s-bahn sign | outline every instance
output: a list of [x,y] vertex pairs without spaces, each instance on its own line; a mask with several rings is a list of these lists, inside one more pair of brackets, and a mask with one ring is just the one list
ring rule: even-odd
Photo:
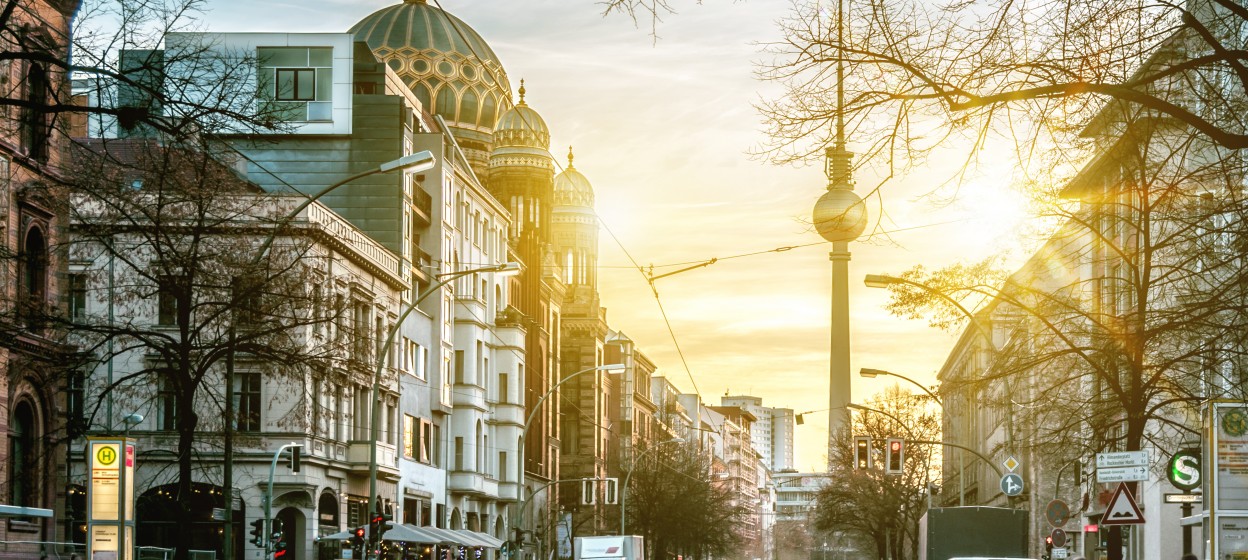
[[1190,491],[1200,487],[1203,482],[1201,472],[1201,455],[1199,449],[1184,449],[1175,453],[1169,461],[1167,471],[1167,478],[1173,486],[1181,490]]

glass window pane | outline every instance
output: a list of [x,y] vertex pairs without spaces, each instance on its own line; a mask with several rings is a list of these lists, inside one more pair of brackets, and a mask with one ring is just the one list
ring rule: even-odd
[[309,48],[309,60],[308,65],[316,67],[328,67],[332,66],[332,48],[328,47],[318,47],[316,48]]
[[308,60],[308,49],[303,47],[291,48],[293,47],[271,47],[259,49],[262,66],[289,67],[304,67],[309,65]]
[[296,71],[288,69],[278,69],[276,72],[275,92],[274,97],[279,100],[291,100],[296,99],[295,93]]
[[332,100],[332,69],[318,69],[315,71],[316,77],[316,81],[315,100],[326,101]]
[[296,75],[295,86],[296,84],[295,99],[302,100],[310,100],[315,99],[315,78],[315,71],[311,69],[300,69],[295,71]]

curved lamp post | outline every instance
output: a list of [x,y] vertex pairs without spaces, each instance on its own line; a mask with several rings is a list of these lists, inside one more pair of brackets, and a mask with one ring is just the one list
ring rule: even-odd
[[[432,169],[436,164],[436,159],[432,152],[426,150],[404,156],[342,179],[306,197],[301,203],[277,221],[270,235],[264,240],[248,268],[258,265],[268,252],[280,232],[305,209],[324,196],[349,183],[367,176],[398,171],[413,173]],[[224,435],[226,440],[223,473],[223,485],[227,491],[223,537],[224,541],[231,544],[226,546],[224,556],[225,560],[231,560],[233,556],[233,509],[232,505],[233,482],[233,448],[232,443],[233,389],[233,378],[226,381],[226,421],[224,427]],[[229,356],[226,369],[232,371],[235,347],[235,336],[234,323],[231,321],[229,331]],[[271,500],[272,496],[266,496],[265,501]]]
[[942,404],[942,399],[935,393],[925,386],[914,380],[903,375],[884,370],[869,368],[861,368],[859,374],[865,378],[875,378],[879,376],[893,376],[904,380],[918,387],[929,396],[934,399],[937,404]]
[[379,348],[372,382],[370,412],[369,497],[372,513],[380,512],[379,497],[376,490],[378,465],[377,456],[377,444],[380,421],[380,413],[379,396],[381,375],[396,335],[401,329],[406,318],[414,310],[429,296],[447,284],[461,277],[482,273],[492,272],[499,276],[514,276],[522,270],[521,264],[514,262],[506,262],[496,265],[440,274],[436,276],[439,281],[422,292],[403,310],[390,330],[383,344]]
[[[522,499],[523,490],[525,486],[526,458],[525,450],[527,446],[527,433],[546,399],[557,391],[561,385],[575,378],[588,373],[598,371],[605,371],[609,373],[622,372],[626,366],[622,364],[608,364],[580,370],[565,377],[550,387],[535,404],[532,410],[525,420],[519,440],[518,457],[519,461],[518,476],[518,500]],[[520,508],[516,507],[517,511],[512,515],[512,535],[518,529],[521,516]],[[518,550],[521,540],[516,538],[514,550]]]
[[684,442],[684,439],[671,439],[657,443],[637,456],[634,460],[633,464],[625,478],[621,490],[620,530],[619,535],[624,537],[626,528],[627,512],[626,508],[629,483],[633,474],[637,469],[637,466],[645,456],[654,451],[667,444]]
[[[866,274],[864,278],[864,285],[871,288],[887,288],[894,285],[904,285],[913,287],[939,297],[953,306],[974,325],[976,329],[985,340],[990,353],[995,354],[997,350],[993,334],[973,313],[954,299],[941,291],[922,283],[894,276],[877,274]],[[1012,453],[1014,447],[1014,424],[1012,408],[1006,405],[1005,409],[1006,433],[1007,445]],[[1012,392],[1008,376],[1004,380],[1006,393],[1012,397]],[[963,466],[959,464],[959,477],[961,481]],[[994,463],[986,461],[992,467],[999,472]],[[984,457],[977,452],[973,452],[978,456]],[[1012,498],[1007,501],[1012,503]],[[891,375],[902,377],[895,374]]]

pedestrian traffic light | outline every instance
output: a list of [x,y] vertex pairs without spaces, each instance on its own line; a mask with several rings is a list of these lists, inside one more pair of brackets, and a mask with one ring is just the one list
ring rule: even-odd
[[353,529],[352,534],[352,539],[354,544],[363,544],[364,540],[366,536],[367,532],[365,528],[361,526]]
[[251,532],[252,538],[250,542],[257,547],[263,547],[265,542],[264,538],[265,528],[265,519],[256,519],[251,522],[252,529]]
[[854,447],[855,459],[854,468],[858,470],[868,470],[872,467],[871,452],[871,438],[868,436],[857,436],[854,440]]
[[291,455],[290,468],[293,473],[299,473],[301,468],[301,454],[302,446],[297,445],[292,447],[291,448]]
[[886,441],[886,474],[895,475],[899,475],[904,473],[904,456],[905,452],[904,439],[898,438],[888,438]]

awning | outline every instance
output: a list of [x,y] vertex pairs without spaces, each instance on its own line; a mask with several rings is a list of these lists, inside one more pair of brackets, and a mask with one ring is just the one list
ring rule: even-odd
[[[447,544],[441,536],[430,533],[428,529],[408,524],[396,524],[382,536],[382,541],[411,542],[425,544]],[[321,537],[321,540],[346,540],[354,537],[353,529]],[[370,533],[370,526],[364,526],[366,539]],[[450,544],[459,544],[457,541]]]
[[469,541],[458,530],[450,530],[433,527],[421,527],[421,529],[431,534],[440,538],[446,543],[462,546],[467,546],[471,547],[478,546],[484,546],[479,544],[474,544],[476,541]]
[[467,530],[460,530],[457,532],[466,533],[471,536],[470,537],[484,543],[481,547],[488,548],[499,548],[503,545],[503,541],[486,533]]
[[52,518],[54,514],[53,510],[49,509],[18,506],[6,505],[0,505],[0,517],[25,517]]

